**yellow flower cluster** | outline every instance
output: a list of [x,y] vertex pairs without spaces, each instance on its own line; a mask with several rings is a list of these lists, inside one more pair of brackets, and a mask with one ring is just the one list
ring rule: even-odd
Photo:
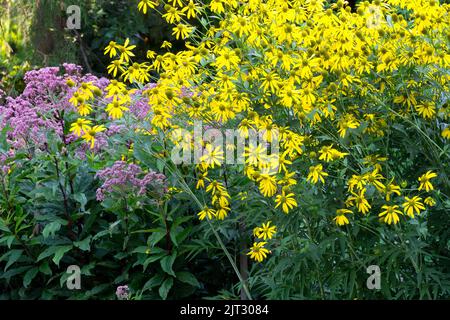
[[[146,84],[150,78],[150,70],[160,74],[155,86],[145,91],[150,107],[149,119],[151,126],[163,132],[189,126],[196,119],[214,128],[236,127],[241,137],[247,138],[250,130],[262,131],[267,142],[276,138],[280,145],[279,155],[267,154],[264,144],[251,144],[245,147],[245,168],[233,174],[242,174],[253,183],[263,197],[272,198],[274,206],[287,214],[298,207],[295,185],[311,183],[312,187],[327,186],[328,180],[344,179],[348,193],[334,220],[340,227],[351,222],[346,216],[354,211],[366,214],[372,210],[372,199],[381,198],[379,217],[384,223],[397,224],[400,215],[406,214],[412,218],[435,201],[428,197],[423,204],[420,195],[405,196],[402,204],[394,204],[393,197],[401,197],[402,190],[382,167],[388,155],[367,155],[353,149],[351,141],[363,141],[364,137],[381,138],[385,136],[389,126],[399,120],[420,118],[432,126],[435,120],[445,121],[450,118],[450,110],[442,100],[438,90],[423,90],[431,84],[448,91],[450,76],[445,72],[450,66],[450,7],[435,0],[381,0],[360,2],[355,13],[341,0],[331,5],[323,0],[214,0],[209,2],[172,0],[163,7],[162,17],[172,26],[175,39],[188,39],[185,50],[175,53],[167,52],[159,55],[152,51],[147,54],[149,61],[139,63],[131,61],[134,55],[128,39],[122,46],[112,41],[104,52],[114,59],[107,71],[122,82],[114,80],[107,91],[114,99],[107,110],[112,118],[120,118],[125,110],[128,94],[123,82]],[[198,215],[200,219],[224,219],[230,212],[233,191],[228,187],[222,170],[224,150],[205,143],[201,164],[196,165],[197,189],[205,189],[211,202]],[[268,253],[264,242],[257,242],[249,253],[254,260],[262,261]],[[432,191],[433,187],[430,181],[437,174],[428,172],[419,178],[418,191]],[[173,144],[193,144],[192,136],[171,135],[169,139]],[[159,6],[159,1],[143,0],[137,6],[144,13]],[[344,164],[350,166],[350,161],[360,164],[357,170],[352,168],[338,179],[334,173]],[[79,94],[71,100],[79,108],[86,101],[86,95]],[[402,74],[412,74],[420,68],[427,78],[415,76],[402,79]],[[193,18],[199,19],[201,27],[195,27],[188,22]],[[450,139],[450,131],[448,127],[441,132],[444,139]],[[272,232],[258,230],[265,240]],[[76,131],[89,124],[79,120]],[[165,42],[161,47],[170,49],[170,43]],[[202,15],[209,10],[214,17]],[[353,97],[360,97],[360,103],[355,103]]]

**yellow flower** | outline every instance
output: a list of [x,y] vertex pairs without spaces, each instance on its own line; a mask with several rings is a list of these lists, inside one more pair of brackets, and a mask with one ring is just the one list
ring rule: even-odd
[[416,105],[415,108],[418,113],[425,118],[425,119],[434,117],[434,116],[436,112],[434,103],[428,103],[429,102],[420,105]]
[[428,198],[425,198],[424,203],[429,206],[431,207],[435,206],[436,202],[434,198],[430,197],[426,197]]
[[204,154],[200,159],[200,161],[205,162],[205,164],[212,168],[216,165],[220,167],[223,162],[224,159],[223,154],[224,154],[220,146],[215,147],[215,148],[210,144],[209,143],[206,147]]
[[219,220],[223,220],[227,217],[228,213],[229,210],[230,212],[230,208],[226,207],[222,207],[218,208],[215,214],[215,217]]
[[249,146],[250,147],[245,147],[244,155],[246,164],[250,165],[251,166],[261,167],[261,164],[266,163],[267,163],[267,150],[263,144],[259,144],[255,147],[251,142]]
[[156,52],[151,50],[148,50],[147,53],[147,59],[154,59],[156,56]]
[[78,137],[82,135],[82,132],[86,132],[90,130],[91,128],[90,126],[91,122],[92,121],[88,120],[82,118],[78,118],[76,122],[71,124],[70,132],[72,132]]
[[129,110],[127,107],[123,106],[123,101],[120,100],[116,97],[115,97],[112,102],[108,104],[105,110],[109,115],[112,119],[119,119],[123,117],[123,112]]
[[133,52],[131,51],[137,46],[135,45],[129,45],[130,40],[127,38],[123,46],[119,46],[120,57],[120,61],[122,61],[129,62],[130,58],[135,56]]
[[172,36],[173,35],[175,35],[177,40],[180,38],[182,39],[186,39],[188,37],[192,30],[192,27],[188,26],[184,24],[179,24],[171,30],[173,30]]
[[319,164],[315,166],[311,166],[309,169],[309,173],[307,177],[307,181],[310,181],[315,184],[319,182],[319,178],[322,183],[325,183],[324,177],[328,176],[328,173],[325,172],[324,173],[322,164]]
[[433,186],[430,181],[430,179],[437,177],[437,174],[431,171],[428,171],[420,177],[419,176],[418,180],[420,183],[418,190],[420,191],[423,189],[424,189],[428,192],[432,190],[434,190]]
[[107,130],[106,129],[104,125],[96,125],[93,127],[89,129],[91,130],[86,131],[84,135],[81,137],[88,143],[90,143],[90,148],[93,149],[95,144],[95,140],[97,133]]
[[352,192],[353,191],[356,186],[358,188],[356,189],[362,190],[367,183],[365,176],[361,175],[352,175],[352,176],[348,181],[348,190]]
[[406,202],[402,204],[405,213],[412,218],[414,218],[415,217],[414,212],[415,212],[420,215],[421,210],[424,210],[425,208],[423,204],[424,203],[421,203],[422,198],[421,198],[417,196],[412,197],[414,198],[405,197]]
[[204,189],[205,187],[205,180],[208,181],[210,180],[207,178],[208,172],[202,172],[204,173],[200,173],[198,179],[196,186],[196,189],[200,189],[200,188]]
[[344,138],[348,129],[353,129],[358,128],[360,124],[353,114],[346,114],[338,121],[338,125],[339,129],[338,131],[340,135],[340,137]]
[[[168,49],[172,48],[172,44],[171,43],[167,41],[163,41],[163,44],[162,42],[161,48],[170,48]],[[156,63],[156,60],[155,61]]]
[[260,183],[259,188],[261,192],[265,197],[269,197],[273,196],[276,192],[277,188],[277,184],[276,179],[273,175],[268,174],[264,173],[266,174],[260,174],[258,178],[258,182]]
[[383,192],[386,188],[383,183],[382,183],[379,181],[385,178],[380,174],[378,173],[379,171],[380,170],[376,169],[371,172],[364,175],[367,182],[373,185],[377,188],[378,191]]
[[399,195],[401,194],[400,190],[400,186],[399,186],[395,184],[391,181],[390,183],[386,185],[384,189],[384,193],[386,193],[386,201],[390,201],[391,195],[391,194],[395,194]]
[[236,55],[235,51],[229,48],[225,47],[219,52],[219,56],[218,56],[213,64],[217,69],[220,69],[225,68],[225,70],[229,70],[232,68],[237,67],[239,62],[240,62],[240,58]]
[[450,139],[450,126],[448,127],[447,127],[443,130],[441,134],[443,138]]
[[349,219],[344,215],[347,214],[354,213],[350,210],[346,209],[339,209],[337,210],[336,211],[336,216],[333,220],[335,221],[336,225],[341,226],[348,224],[349,224]]
[[261,238],[264,240],[268,239],[272,239],[273,236],[276,232],[276,226],[270,226],[271,222],[271,221],[266,222],[268,223],[263,223],[261,227],[256,227],[254,230],[254,235],[259,238]]
[[354,202],[358,210],[358,212],[363,212],[361,213],[365,214],[370,211],[371,206],[365,197],[365,195],[366,189],[364,188],[357,194],[352,192],[353,196],[350,197],[346,200],[350,203]]
[[207,206],[205,206],[202,211],[198,213],[199,218],[200,220],[204,220],[207,217],[210,221],[214,217],[216,213],[215,210],[212,209]]
[[125,70],[123,67],[123,61],[121,60],[115,60],[111,62],[111,63],[107,68],[108,73],[113,75],[113,77],[115,77],[117,76],[117,72],[120,71],[124,74]]
[[111,58],[117,55],[117,51],[119,48],[119,47],[116,42],[112,41],[111,40],[109,44],[105,49],[104,53],[105,55],[109,53],[110,53],[110,58]]
[[331,146],[324,146],[319,150],[320,156],[319,155],[319,160],[323,160],[327,162],[333,161],[337,159],[340,159],[349,154],[347,153],[343,153],[333,148],[333,145],[329,145]]
[[195,4],[193,0],[190,0],[188,4],[181,10],[183,13],[187,11],[187,15],[186,15],[188,19],[192,18],[196,18],[198,13],[200,12],[200,8]]
[[399,221],[399,215],[403,215],[403,213],[399,210],[398,209],[398,205],[389,206],[384,204],[381,208],[386,210],[382,212],[377,216],[382,217],[384,217],[382,219],[385,223],[392,224],[392,223],[397,224]]
[[224,0],[211,0],[210,4],[210,8],[212,12],[217,13],[219,14],[224,12],[225,10],[223,4]]
[[138,10],[143,12],[145,15],[147,12],[148,8],[153,9],[158,5],[158,2],[150,0],[141,0],[138,5]]
[[247,255],[250,255],[250,258],[253,259],[258,262],[262,262],[267,256],[267,255],[270,251],[263,247],[268,243],[266,242],[255,242],[251,248],[250,247],[250,252],[247,253]]
[[80,104],[77,108],[78,113],[82,116],[86,116],[90,114],[92,110],[92,107],[88,104],[82,103],[84,104]]
[[181,19],[184,14],[184,13],[180,11],[176,8],[169,5],[166,5],[167,9],[165,10],[168,12],[161,16],[164,18],[165,18],[168,23],[172,24],[175,22],[179,23]]
[[294,197],[294,193],[290,193],[286,195],[285,191],[283,189],[281,195],[277,195],[275,200],[276,204],[275,208],[276,208],[281,205],[282,205],[283,212],[287,214],[293,208],[298,206],[298,205]]
[[206,192],[212,192],[213,195],[217,193],[225,192],[226,190],[224,186],[219,182],[217,180],[213,180],[208,186],[206,189]]

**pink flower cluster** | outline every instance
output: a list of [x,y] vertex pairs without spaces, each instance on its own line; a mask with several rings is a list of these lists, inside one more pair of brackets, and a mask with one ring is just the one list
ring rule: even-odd
[[96,196],[98,201],[103,201],[107,194],[119,190],[130,192],[129,188],[136,190],[138,195],[142,195],[146,193],[147,187],[152,184],[164,187],[166,178],[164,174],[158,173],[152,171],[146,174],[143,178],[139,178],[142,174],[142,170],[137,164],[129,164],[124,161],[116,161],[112,166],[99,171],[95,176],[103,181],[103,185],[96,191]]
[[38,148],[47,142],[46,135],[49,130],[62,137],[64,128],[64,121],[62,118],[62,112],[74,110],[69,100],[77,86],[70,88],[67,84],[67,80],[71,79],[77,85],[83,82],[91,82],[103,90],[110,82],[105,78],[98,78],[89,74],[83,76],[81,73],[81,67],[71,64],[64,64],[63,67],[49,67],[27,72],[24,77],[25,84],[25,88],[22,94],[17,97],[6,97],[5,104],[0,106],[0,131],[7,126],[9,129],[7,138],[12,147],[16,149],[28,147],[28,149],[36,147]]
[[116,295],[119,300],[128,300],[129,298],[130,290],[127,284],[123,286],[118,286],[116,290]]

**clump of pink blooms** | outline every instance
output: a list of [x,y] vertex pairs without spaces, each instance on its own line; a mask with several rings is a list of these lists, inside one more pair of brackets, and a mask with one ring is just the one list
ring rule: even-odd
[[116,295],[119,300],[128,300],[129,298],[130,289],[129,289],[128,285],[123,285],[125,286],[118,286],[116,290]]
[[103,181],[103,183],[101,187],[97,189],[96,194],[97,201],[103,201],[108,193],[118,192],[118,190],[127,192],[132,191],[136,191],[138,195],[143,195],[147,192],[147,187],[151,185],[160,187],[160,191],[166,191],[165,182],[166,178],[164,174],[158,173],[152,171],[146,174],[141,178],[139,177],[143,175],[142,169],[137,164],[130,164],[124,161],[116,161],[112,166],[99,171],[95,176]]
[[27,148],[28,150],[37,148],[40,149],[47,141],[47,134],[50,130],[55,133],[67,144],[76,139],[74,137],[64,136],[64,112],[73,112],[75,111],[69,100],[76,88],[69,87],[67,82],[70,78],[77,86],[84,82],[91,82],[102,90],[109,84],[109,80],[105,78],[98,78],[92,74],[82,75],[81,71],[81,67],[73,64],[63,64],[63,67],[49,67],[27,72],[24,77],[25,87],[24,91],[17,97],[3,97],[5,101],[4,105],[0,105],[0,131],[8,126],[7,141],[14,149]]

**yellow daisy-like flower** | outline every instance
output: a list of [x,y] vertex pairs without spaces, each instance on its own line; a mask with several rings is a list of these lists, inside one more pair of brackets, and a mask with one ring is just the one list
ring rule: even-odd
[[417,196],[412,197],[414,198],[405,197],[406,202],[402,204],[405,213],[412,218],[414,218],[415,217],[414,212],[418,214],[420,214],[421,210],[422,210],[426,209],[421,201],[423,199]]
[[138,5],[138,10],[144,12],[142,13],[146,14],[148,9],[154,9],[158,4],[158,2],[150,0],[141,0]]
[[268,223],[263,223],[261,227],[256,227],[254,230],[254,235],[259,238],[261,238],[264,240],[268,239],[272,239],[273,236],[276,232],[276,226],[270,226],[271,222],[271,221],[266,222]]
[[450,127],[446,127],[441,133],[442,137],[450,140]]
[[78,113],[82,116],[86,116],[90,114],[92,110],[92,107],[88,104],[82,103],[84,104],[79,105],[77,108]]
[[426,199],[425,197],[424,203],[429,206],[432,207],[436,205],[436,201],[435,199],[431,197],[427,197]]
[[113,102],[109,103],[106,108],[105,111],[108,112],[109,116],[113,119],[119,119],[123,117],[123,112],[129,110],[127,107],[123,106],[122,102],[120,101],[116,98],[114,98]]
[[137,46],[135,45],[130,45],[129,46],[130,42],[129,38],[127,38],[123,46],[119,46],[118,49],[121,55],[120,56],[120,61],[122,61],[129,62],[130,58],[135,56],[133,52],[131,51]]
[[163,41],[162,46],[161,44],[161,48],[168,48],[168,49],[172,48],[172,44],[171,43],[167,41]]
[[310,167],[308,176],[307,177],[307,181],[310,181],[315,184],[320,180],[323,183],[325,183],[324,177],[328,176],[328,173],[325,172],[324,173],[322,164],[318,164],[318,165]]
[[91,122],[90,120],[79,118],[77,121],[71,124],[70,132],[72,132],[78,137],[82,135],[82,132],[86,132],[90,130],[91,128],[90,126]]
[[200,159],[200,161],[204,162],[204,163],[212,168],[216,167],[214,166],[216,165],[220,167],[223,162],[224,159],[223,154],[224,154],[220,146],[215,147],[215,148],[210,144],[209,143],[206,147],[204,154]]
[[184,24],[179,24],[171,30],[173,30],[172,36],[173,35],[175,35],[176,39],[185,39],[188,37],[192,30],[192,27],[189,26]]
[[294,197],[294,193],[290,193],[286,195],[285,191],[283,189],[281,195],[277,195],[275,200],[276,204],[275,208],[279,207],[281,204],[284,213],[289,213],[289,211],[295,207],[299,206],[298,205]]
[[198,216],[200,220],[204,220],[207,217],[210,221],[215,216],[216,212],[215,210],[210,208],[207,206],[205,206],[202,211],[198,213]]
[[348,224],[349,224],[349,219],[344,215],[347,214],[353,213],[351,210],[347,209],[339,209],[337,210],[336,211],[336,216],[333,220],[335,221],[336,225],[341,226]]
[[418,190],[420,191],[424,189],[428,192],[432,190],[434,190],[434,188],[430,181],[430,179],[437,177],[437,174],[431,171],[428,171],[420,177],[419,176],[418,180],[420,183]]
[[104,53],[106,56],[109,52],[110,56],[110,58],[112,58],[117,55],[117,50],[119,49],[119,45],[115,42],[114,41],[110,41],[109,45],[105,48]]
[[104,125],[96,125],[89,130],[85,132],[85,134],[81,137],[88,143],[90,143],[90,148],[92,149],[94,148],[96,135],[100,132],[105,131],[106,129]]
[[384,205],[383,204],[382,209],[386,209],[380,213],[378,217],[383,217],[382,219],[385,223],[392,224],[392,223],[397,224],[399,221],[399,215],[403,215],[403,213],[399,210],[398,209],[399,205],[387,206],[389,205]]
[[348,202],[353,204],[354,203],[358,209],[358,212],[363,212],[361,213],[365,214],[370,211],[371,206],[365,197],[366,188],[365,190],[365,187],[364,189],[360,190],[358,194],[352,192],[352,196],[347,199]]
[[423,117],[426,119],[429,118],[433,118],[436,112],[435,106],[434,103],[423,103],[425,104],[417,105],[415,107],[416,111]]
[[270,253],[271,252],[267,249],[263,247],[268,243],[266,242],[255,242],[251,248],[250,247],[250,252],[247,253],[247,255],[249,255],[251,259],[253,259],[258,262],[261,262],[268,256],[266,255]]
[[258,178],[259,184],[260,182],[259,188],[261,192],[265,197],[269,197],[273,196],[276,192],[277,188],[277,183],[276,179],[273,175],[267,174],[260,174]]

